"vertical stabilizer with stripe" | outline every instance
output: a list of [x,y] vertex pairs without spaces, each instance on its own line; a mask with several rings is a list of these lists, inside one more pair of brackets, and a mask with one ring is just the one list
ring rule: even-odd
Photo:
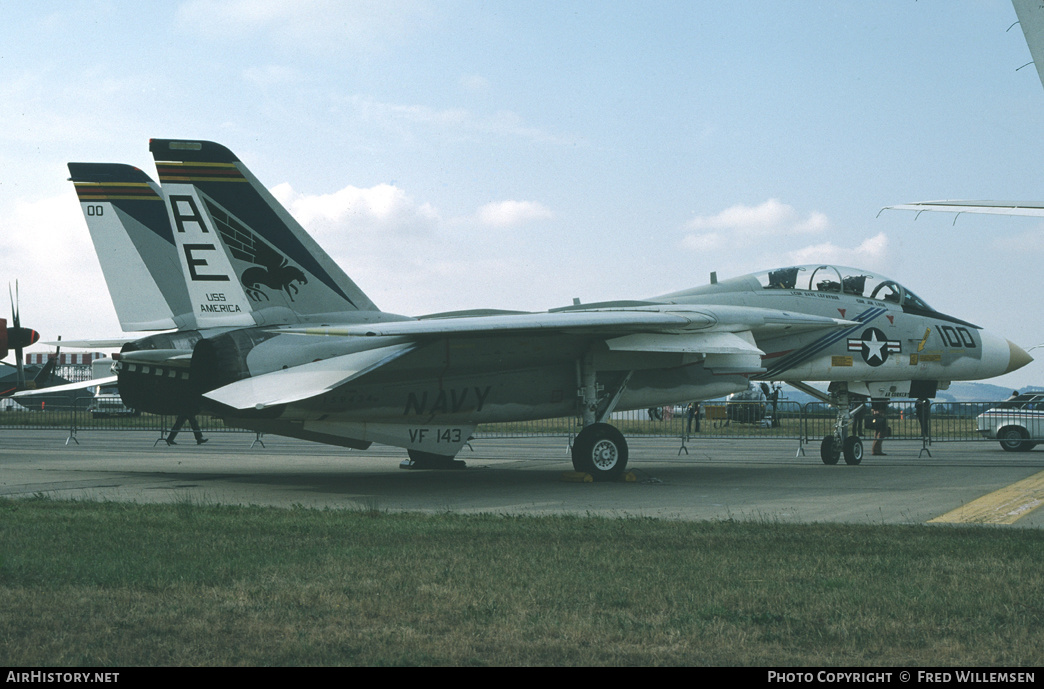
[[68,163],[69,169],[121,327],[126,332],[192,327],[195,322],[160,187],[142,171],[129,165],[106,163]]
[[278,324],[326,320],[332,314],[357,311],[377,311],[376,307],[251,173],[230,150],[214,142],[155,139],[149,142],[156,164],[192,302],[200,325]]

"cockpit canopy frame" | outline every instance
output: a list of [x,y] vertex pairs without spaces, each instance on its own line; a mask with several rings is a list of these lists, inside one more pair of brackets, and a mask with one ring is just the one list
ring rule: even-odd
[[928,312],[935,311],[915,294],[894,280],[864,270],[825,264],[809,264],[776,269],[754,274],[764,290],[794,290],[833,293],[870,299],[896,304],[905,309]]

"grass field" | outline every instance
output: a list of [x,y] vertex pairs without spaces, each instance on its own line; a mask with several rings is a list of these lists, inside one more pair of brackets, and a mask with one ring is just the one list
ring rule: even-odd
[[392,514],[381,512],[75,502],[36,499],[0,501],[0,664],[11,666],[270,665],[830,665],[1036,666],[1044,662],[1044,534],[1026,529],[672,522],[647,519]]

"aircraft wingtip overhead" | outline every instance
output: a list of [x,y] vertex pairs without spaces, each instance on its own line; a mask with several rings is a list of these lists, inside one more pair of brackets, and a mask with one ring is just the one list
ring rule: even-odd
[[201,161],[231,163],[239,162],[238,158],[227,148],[214,142],[202,140],[164,139],[150,139],[149,148],[156,160],[169,160],[174,161],[197,162]]

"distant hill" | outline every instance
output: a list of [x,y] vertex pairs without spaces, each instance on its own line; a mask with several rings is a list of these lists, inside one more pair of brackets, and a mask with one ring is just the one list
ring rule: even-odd
[[[953,382],[947,390],[940,390],[935,398],[936,402],[971,402],[1004,400],[1011,396],[1014,389],[984,382]],[[782,388],[781,400],[803,404],[820,401],[810,395],[788,385],[784,384]],[[1044,391],[1044,387],[1038,386],[1024,386],[1019,389],[1019,393]],[[828,385],[824,383],[817,383],[812,386],[825,392]]]
[[[983,382],[956,382],[951,384],[950,389],[939,391],[936,401],[962,402],[983,401],[994,401],[1008,399],[1011,395],[1014,389]],[[1018,390],[1019,392],[1028,391],[1029,387]]]

